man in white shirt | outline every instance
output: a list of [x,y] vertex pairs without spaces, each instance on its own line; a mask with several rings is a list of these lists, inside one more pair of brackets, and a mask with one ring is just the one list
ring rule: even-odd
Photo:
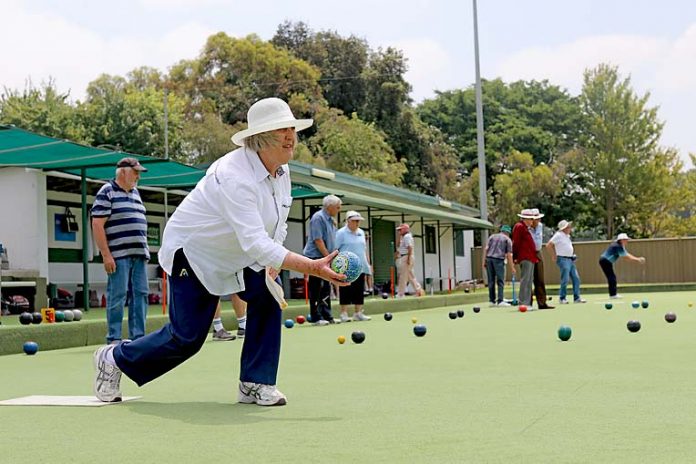
[[415,242],[410,232],[410,225],[403,223],[396,228],[400,235],[395,263],[398,275],[398,290],[397,297],[404,297],[408,283],[410,282],[415,292],[416,296],[421,296],[425,294],[415,276],[413,269],[415,264],[414,249]]
[[278,273],[280,269],[289,269],[323,278],[339,284],[343,276],[330,270],[330,263],[336,252],[316,261],[291,252],[282,246],[287,232],[286,222],[291,204],[291,185],[287,163],[292,157],[297,139],[296,132],[311,126],[313,120],[296,120],[286,102],[276,98],[266,98],[252,105],[248,112],[248,129],[236,133],[231,140],[241,147],[214,162],[192,192],[184,200],[171,217],[164,230],[159,262],[168,275],[171,294],[169,323],[159,330],[132,342],[102,347],[95,352],[96,375],[94,388],[97,398],[106,402],[121,401],[120,378],[123,373],[141,386],[171,370],[198,352],[206,339],[221,295],[238,293],[247,304],[247,323],[241,357],[238,402],[265,406],[286,405],[286,397],[275,387],[280,351],[282,290],[278,293]]
[[558,224],[558,230],[551,238],[545,247],[551,252],[552,258],[556,261],[561,273],[561,278],[559,296],[560,304],[568,304],[567,297],[567,285],[569,278],[572,279],[574,303],[586,303],[586,300],[581,297],[580,292],[580,280],[575,263],[576,258],[570,236],[572,229],[572,222],[565,220],[561,220]]

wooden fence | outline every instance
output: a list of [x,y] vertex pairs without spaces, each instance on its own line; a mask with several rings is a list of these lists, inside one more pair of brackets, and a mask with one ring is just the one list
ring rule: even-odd
[[[696,237],[693,238],[643,239],[630,240],[626,247],[627,251],[635,256],[643,256],[647,259],[644,265],[621,258],[615,265],[615,270],[619,283],[691,283],[696,282]],[[606,279],[598,263],[601,254],[611,242],[607,241],[594,241],[573,243],[577,258],[576,265],[582,282],[588,284],[601,284],[606,283]],[[560,279],[558,267],[544,248],[545,283],[558,284]],[[472,251],[473,267],[474,278],[483,278],[482,273],[481,258],[482,249],[476,246]]]

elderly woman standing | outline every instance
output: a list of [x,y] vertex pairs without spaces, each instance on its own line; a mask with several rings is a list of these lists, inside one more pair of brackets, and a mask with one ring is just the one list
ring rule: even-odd
[[367,245],[364,231],[359,227],[360,223],[364,219],[357,211],[349,211],[346,216],[346,225],[337,231],[336,236],[336,248],[339,252],[348,251],[355,253],[362,260],[362,272],[358,278],[348,286],[340,288],[339,293],[339,299],[341,310],[340,318],[342,323],[350,320],[348,313],[348,305],[354,304],[354,309],[353,320],[358,321],[366,321],[372,319],[363,313],[362,308],[364,301],[365,281],[366,275],[371,275],[371,268],[367,254]]
[[281,245],[287,233],[287,219],[291,204],[291,185],[287,163],[292,158],[297,139],[296,132],[311,126],[312,120],[296,120],[286,102],[276,98],[266,98],[252,105],[248,112],[248,128],[235,134],[231,140],[242,147],[215,161],[194,189],[176,209],[165,228],[158,260],[168,275],[171,294],[169,322],[159,330],[131,342],[101,347],[94,354],[96,373],[94,388],[97,399],[106,402],[121,401],[120,378],[123,373],[141,386],[168,372],[198,352],[206,339],[221,295],[238,293],[247,304],[247,324],[241,356],[238,401],[266,406],[286,405],[286,397],[275,387],[280,353],[282,291],[278,292],[278,270],[288,269],[321,277],[339,284],[343,277],[329,269],[334,253],[316,261],[289,251]]

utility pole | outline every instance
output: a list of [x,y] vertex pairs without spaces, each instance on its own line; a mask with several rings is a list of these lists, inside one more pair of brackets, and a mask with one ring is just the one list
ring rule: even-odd
[[[482,98],[482,90],[480,73],[479,54],[478,28],[477,13],[477,0],[473,0],[474,41],[475,55],[475,86],[476,108],[477,136],[478,170],[479,168],[479,190],[480,216],[482,220],[488,221],[487,200],[486,169],[485,154],[484,132]],[[484,248],[488,238],[488,229],[481,229],[482,250]]]

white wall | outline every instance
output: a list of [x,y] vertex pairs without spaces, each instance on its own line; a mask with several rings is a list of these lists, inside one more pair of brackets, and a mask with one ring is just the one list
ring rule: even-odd
[[8,255],[11,269],[19,269],[37,272],[40,277],[48,277],[48,244],[45,232],[47,228],[46,220],[46,179],[44,174],[40,171],[22,168],[5,168],[0,170],[0,241],[8,250]]

